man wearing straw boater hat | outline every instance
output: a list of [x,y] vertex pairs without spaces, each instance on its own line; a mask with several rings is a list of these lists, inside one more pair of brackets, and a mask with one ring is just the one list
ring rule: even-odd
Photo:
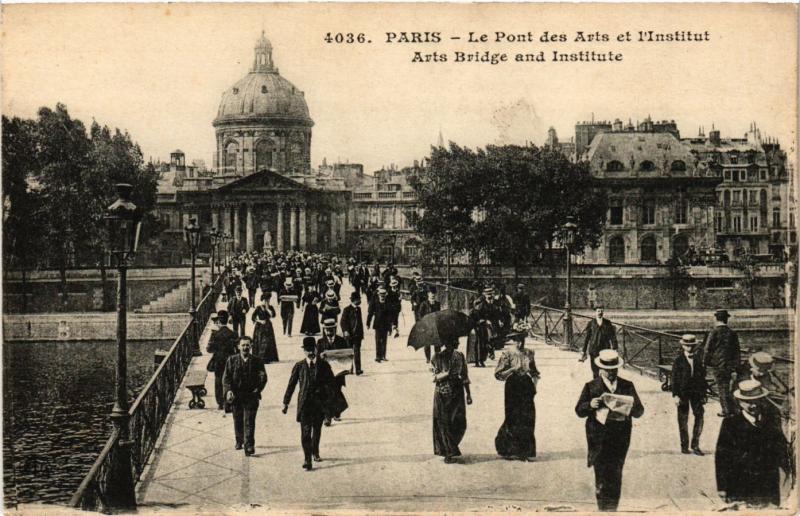
[[[694,335],[686,334],[681,337],[680,343],[682,351],[676,358],[672,367],[671,383],[673,398],[677,406],[677,414],[681,451],[685,454],[693,453],[700,456],[704,455],[700,448],[699,444],[704,422],[704,406],[707,388],[706,377],[706,369],[703,363],[702,353],[699,349],[699,342]],[[688,421],[690,407],[694,417],[694,422],[691,443],[691,452],[689,448]]]
[[769,421],[765,409],[769,392],[757,380],[746,380],[739,383],[733,395],[740,409],[740,413],[724,419],[721,426],[715,454],[715,466],[718,495],[727,502],[732,503],[740,502],[752,506],[780,505],[780,467],[788,473],[790,469],[786,441],[780,429]]
[[623,362],[617,351],[612,349],[602,349],[594,361],[600,372],[598,377],[585,384],[575,409],[576,414],[582,418],[586,418],[586,433],[588,448],[588,467],[594,467],[597,506],[600,511],[616,511],[618,506],[621,493],[622,472],[630,442],[632,426],[632,418],[638,418],[643,414],[644,409],[632,382],[619,377],[617,373]]
[[727,324],[730,314],[725,309],[718,309],[714,312],[715,326],[706,339],[704,363],[711,371],[718,389],[722,412],[717,415],[721,417],[729,417],[735,414],[738,410],[731,394],[731,384],[737,381],[737,369],[740,363],[740,347],[737,333],[729,328]]

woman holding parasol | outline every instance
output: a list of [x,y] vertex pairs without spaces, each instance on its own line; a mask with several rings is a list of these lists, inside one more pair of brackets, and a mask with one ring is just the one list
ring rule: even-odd
[[514,458],[525,461],[532,461],[536,454],[535,427],[535,408],[534,397],[536,393],[536,385],[540,375],[536,366],[533,350],[524,348],[524,336],[529,328],[525,322],[518,322],[514,327],[514,340],[504,351],[495,369],[495,376],[497,380],[505,382],[505,419],[496,436],[495,445],[498,454],[507,459]]

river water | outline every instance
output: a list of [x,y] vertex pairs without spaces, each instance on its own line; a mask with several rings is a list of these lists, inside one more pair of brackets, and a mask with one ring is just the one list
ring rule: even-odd
[[[82,342],[16,342],[3,344],[4,385],[3,390],[3,470],[5,503],[7,507],[20,503],[65,503],[73,494],[103,447],[111,431],[109,416],[113,403],[113,390],[115,378],[116,344],[112,341],[86,341]],[[172,341],[137,341],[128,343],[128,385],[131,399],[152,375],[155,349],[169,349]]]

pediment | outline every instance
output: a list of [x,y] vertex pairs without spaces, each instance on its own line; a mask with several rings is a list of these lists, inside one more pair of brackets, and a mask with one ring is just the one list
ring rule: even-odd
[[286,177],[276,172],[264,170],[238,179],[219,188],[218,191],[223,192],[238,192],[247,193],[255,191],[288,191],[309,190],[309,188],[301,183]]

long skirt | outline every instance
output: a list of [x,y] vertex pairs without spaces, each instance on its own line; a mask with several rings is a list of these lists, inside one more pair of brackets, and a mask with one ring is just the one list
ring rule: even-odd
[[445,394],[440,391],[440,386],[435,389],[433,405],[433,442],[435,455],[448,457],[461,456],[459,445],[465,433],[467,425],[466,416],[466,407],[463,386],[458,385],[450,394]]
[[263,324],[256,324],[253,337],[253,354],[261,358],[265,363],[278,362],[279,358],[274,331],[271,320]]
[[533,381],[528,375],[520,375],[514,374],[505,381],[505,421],[498,431],[495,441],[496,452],[500,455],[506,457],[530,458],[536,456],[535,425],[535,406],[534,402],[535,388]]
[[300,333],[307,335],[315,335],[320,333],[320,329],[318,309],[316,305],[308,303],[305,308],[303,318],[301,325]]

